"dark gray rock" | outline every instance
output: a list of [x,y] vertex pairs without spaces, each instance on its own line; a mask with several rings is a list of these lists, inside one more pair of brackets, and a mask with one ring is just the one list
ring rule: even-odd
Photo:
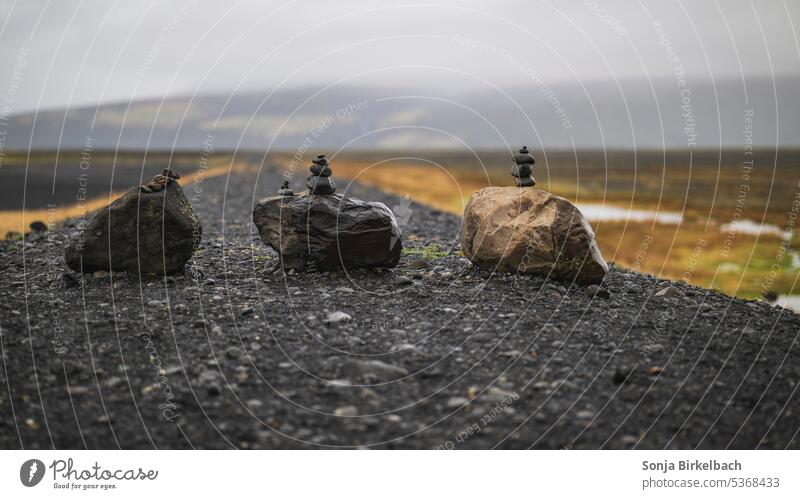
[[33,232],[45,232],[48,230],[48,226],[43,222],[37,220],[28,225]]
[[397,285],[409,285],[413,284],[413,280],[407,276],[399,275],[394,278],[394,283]]
[[321,270],[387,267],[396,267],[400,258],[402,247],[399,229],[391,211],[383,203],[370,203],[337,195],[320,196],[305,193],[292,197],[278,196],[264,199],[255,206],[253,220],[263,241],[279,253],[285,268],[294,269],[314,268]]
[[199,243],[202,231],[200,222],[178,183],[171,180],[159,191],[148,192],[142,187],[132,189],[115,201],[99,211],[81,234],[70,242],[65,250],[66,263],[71,269],[79,272],[110,271],[126,271],[161,274],[181,272]]
[[586,288],[586,292],[589,297],[594,297],[606,299],[610,298],[610,292],[606,289],[598,285],[590,285]]

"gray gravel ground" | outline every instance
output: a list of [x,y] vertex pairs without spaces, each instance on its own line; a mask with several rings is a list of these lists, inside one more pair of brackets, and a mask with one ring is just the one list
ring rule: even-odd
[[[81,280],[64,271],[63,246],[74,226],[69,224],[26,242],[0,241],[0,323],[3,366],[0,394],[0,448],[309,448],[332,447],[434,448],[800,448],[799,315],[763,303],[738,300],[714,292],[616,269],[605,279],[610,298],[588,297],[586,288],[530,276],[492,275],[489,269],[474,268],[455,251],[460,219],[414,203],[403,232],[406,251],[398,268],[392,270],[284,275],[275,269],[277,256],[260,241],[251,222],[254,177],[242,175],[206,179],[193,203],[204,224],[204,242],[183,276],[140,279],[133,274],[90,275]],[[346,194],[402,207],[396,198],[359,186],[350,186]],[[258,179],[257,198],[272,192],[281,184],[279,171],[264,171]],[[676,298],[654,296],[667,284],[680,290]]]

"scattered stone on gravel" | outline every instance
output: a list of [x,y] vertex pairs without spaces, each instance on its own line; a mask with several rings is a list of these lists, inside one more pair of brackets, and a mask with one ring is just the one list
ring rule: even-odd
[[641,294],[645,291],[644,290],[641,286],[635,283],[626,283],[625,289],[626,293],[631,294]]
[[354,379],[358,377],[367,375],[376,377],[381,381],[390,381],[394,379],[406,376],[409,374],[405,368],[375,360],[361,360],[349,359],[340,366],[339,375],[350,379]]
[[198,380],[199,385],[206,389],[206,392],[211,396],[219,396],[222,392],[222,387],[220,381],[221,375],[219,371],[208,369],[200,373]]
[[390,352],[411,351],[418,351],[417,347],[413,344],[407,343],[403,343],[394,345],[390,348]]
[[122,384],[124,382],[122,378],[118,377],[114,377],[108,378],[103,384],[104,387],[111,389],[115,388]]
[[640,437],[633,435],[624,435],[620,438],[620,442],[625,445],[630,446],[638,444],[640,440]]
[[425,270],[430,268],[429,262],[423,259],[414,259],[407,262],[407,268],[414,270]]
[[531,187],[488,187],[474,193],[466,206],[460,239],[462,252],[473,263],[506,272],[535,274],[567,280],[574,280],[580,284],[599,283],[608,271],[608,266],[601,254],[591,226],[580,211],[569,201],[545,191]]
[[463,397],[450,397],[446,403],[446,408],[454,408],[461,407],[469,403],[470,399]]
[[660,290],[655,293],[655,296],[659,297],[670,298],[677,298],[685,296],[682,291],[676,287],[672,286],[666,286]]
[[89,391],[88,387],[84,386],[76,385],[78,386],[70,386],[68,389],[69,395],[74,396],[81,396],[86,395],[90,392]]
[[613,375],[612,379],[615,384],[619,385],[628,382],[632,373],[632,370],[623,368],[616,368]]
[[98,212],[88,225],[65,249],[65,256],[68,267],[77,272],[93,272],[99,270],[125,271],[160,274],[170,274],[182,271],[199,244],[202,231],[200,221],[177,181],[169,181],[164,192],[143,191],[137,186]]
[[408,285],[413,284],[413,280],[410,278],[406,276],[402,275],[399,275],[394,278],[394,284],[403,286],[404,285]]
[[64,373],[66,371],[67,375],[70,376],[77,375],[86,371],[86,366],[82,363],[77,361],[71,360],[65,360],[63,363],[63,367],[57,364],[52,366],[52,372],[59,375]]
[[261,408],[264,405],[262,401],[258,399],[250,399],[246,401],[246,405],[252,410],[256,410]]
[[216,382],[212,382],[205,385],[206,391],[208,395],[213,396],[219,396],[222,392],[222,388],[220,383]]
[[560,333],[560,329],[556,326],[552,324],[546,324],[541,328],[541,332],[543,335],[552,336],[559,335]]
[[493,386],[487,389],[482,395],[479,399],[483,402],[496,403],[505,402],[509,402],[516,398],[516,394],[512,392]]
[[237,359],[242,356],[242,352],[240,348],[235,346],[229,346],[225,351],[225,356],[231,359]]
[[349,322],[353,319],[351,315],[341,311],[336,311],[329,314],[324,321],[326,324],[333,325]]
[[598,285],[591,285],[586,288],[586,292],[589,297],[594,297],[601,298],[605,299],[610,298],[610,292],[606,289]]
[[358,415],[358,410],[355,406],[351,405],[346,405],[348,406],[343,406],[336,408],[334,412],[335,416],[342,417],[354,417]]
[[349,380],[345,379],[335,379],[327,382],[328,387],[339,388],[349,387],[353,385],[352,384]]

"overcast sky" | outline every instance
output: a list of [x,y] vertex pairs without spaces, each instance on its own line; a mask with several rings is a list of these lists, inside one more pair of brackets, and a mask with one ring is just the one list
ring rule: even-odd
[[104,0],[0,0],[0,91],[6,98],[4,114],[167,95],[222,93],[296,87],[331,83],[424,88],[449,86],[455,93],[493,86],[523,85],[538,77],[550,84],[566,81],[624,78],[675,78],[682,67],[691,78],[746,78],[800,74],[800,53],[795,35],[800,29],[800,2],[793,0],[640,0],[501,1],[495,0],[402,2],[347,0],[245,1],[179,0],[120,1]]

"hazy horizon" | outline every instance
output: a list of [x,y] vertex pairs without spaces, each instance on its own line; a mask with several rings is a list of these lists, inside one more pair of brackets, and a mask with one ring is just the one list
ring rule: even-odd
[[685,78],[690,85],[719,79],[800,76],[800,57],[794,20],[800,18],[800,6],[782,0],[754,3],[744,1],[716,2],[578,0],[553,5],[548,2],[470,1],[409,2],[402,5],[361,1],[340,2],[294,1],[271,4],[243,1],[227,6],[198,0],[151,2],[148,6],[95,2],[3,2],[0,7],[1,81],[18,83],[6,114],[172,96],[220,94],[336,84],[423,89],[445,86],[454,93],[525,84],[537,77],[551,86],[581,82]]

